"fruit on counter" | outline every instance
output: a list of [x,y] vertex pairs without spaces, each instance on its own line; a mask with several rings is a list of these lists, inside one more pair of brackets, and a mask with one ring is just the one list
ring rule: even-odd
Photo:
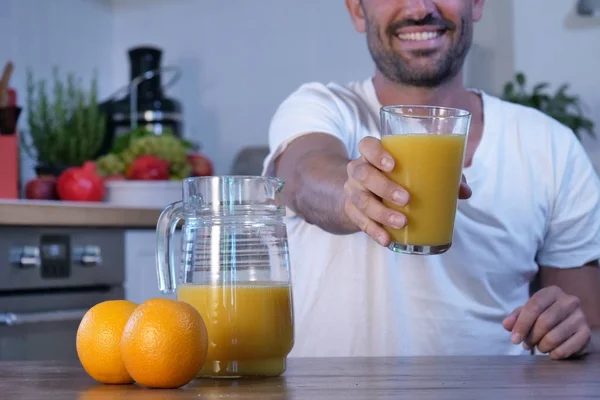
[[76,343],[77,354],[84,369],[93,379],[106,384],[127,384],[136,382],[140,385],[152,388],[178,388],[190,382],[201,369],[206,359],[208,348],[208,338],[206,326],[201,316],[195,308],[184,302],[168,299],[158,298],[146,301],[139,306],[132,302],[123,300],[111,300],[100,303],[91,308],[84,316],[77,330]]
[[57,183],[57,192],[60,199],[67,201],[80,201],[84,202],[103,201],[105,194],[105,187],[102,178],[97,174],[94,162],[86,162],[80,167],[71,167],[64,171],[59,177]]
[[120,175],[124,175],[126,166],[120,156],[115,154],[108,154],[101,157],[96,160],[96,165],[98,173],[105,178],[108,176]]
[[126,178],[132,180],[169,180],[169,163],[155,156],[149,155],[143,155],[135,159],[129,166],[126,171]]
[[188,153],[190,146],[187,142],[179,138],[168,132],[164,132],[160,135],[155,135],[142,128],[138,128],[127,135],[119,137],[110,153],[101,157],[97,161],[98,171],[103,176],[107,176],[117,174],[125,174],[132,164],[141,156],[154,156],[166,162],[168,166],[168,177],[164,180],[173,179],[183,179],[192,175],[192,166],[188,158]]
[[199,153],[196,153],[188,155],[188,159],[192,167],[192,176],[209,176],[213,175],[214,170],[213,169],[213,165],[211,161],[207,157]]
[[201,316],[195,308],[184,302],[161,298],[155,298],[142,303],[132,314],[125,327],[121,342],[121,352],[126,369],[132,377],[138,384],[151,388],[177,388],[187,384],[195,377],[202,367],[206,358],[208,347],[208,339],[206,326]]
[[191,173],[191,166],[187,159],[188,150],[181,141],[181,140],[174,136],[166,134],[158,136],[149,136],[141,138],[131,142],[130,146],[121,154],[121,158],[127,165],[131,163],[141,155],[153,155],[168,162],[169,166],[170,178],[181,179],[188,177]]
[[84,316],[78,328],[76,338],[76,348],[79,359],[86,372],[94,379],[99,382],[109,384],[127,384],[133,381],[122,360],[120,343],[125,326],[137,306],[134,302],[123,300],[112,300],[100,303],[91,308]]
[[44,200],[58,200],[57,188],[56,187],[57,181],[56,177],[52,176],[41,176],[31,180],[26,184],[25,189],[25,196],[27,199]]

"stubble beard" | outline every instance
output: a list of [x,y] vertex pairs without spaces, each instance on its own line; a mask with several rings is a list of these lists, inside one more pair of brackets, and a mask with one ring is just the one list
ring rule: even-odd
[[435,57],[435,51],[412,52],[410,57],[431,57],[434,64],[427,68],[418,68],[410,65],[410,60],[406,60],[403,54],[396,52],[391,46],[384,46],[384,40],[397,40],[388,35],[382,36],[386,30],[382,30],[378,25],[367,19],[367,40],[369,50],[377,68],[386,79],[394,83],[415,87],[434,88],[442,85],[456,77],[461,71],[472,42],[473,26],[462,17],[458,39],[443,55]]

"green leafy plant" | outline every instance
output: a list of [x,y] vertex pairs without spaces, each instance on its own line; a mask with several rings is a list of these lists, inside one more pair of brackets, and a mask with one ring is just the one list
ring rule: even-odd
[[512,81],[505,84],[502,98],[507,101],[534,108],[546,114],[572,129],[578,139],[581,139],[581,134],[584,132],[595,139],[594,122],[586,117],[583,111],[582,102],[578,96],[567,94],[568,84],[561,85],[553,94],[548,90],[549,84],[545,82],[539,83],[534,86],[529,93],[526,88],[526,79],[523,73],[517,73]]
[[52,99],[48,93],[48,86],[45,80],[35,81],[32,71],[28,69],[27,76],[27,100],[26,104],[30,143],[25,143],[25,149],[32,158],[37,158],[38,164],[56,167],[65,167],[79,165],[96,157],[105,135],[105,117],[98,109],[96,76],[93,78],[89,92],[84,90],[79,80],[71,73],[67,75],[66,83],[62,81],[56,68],[53,73],[54,79],[54,86],[52,90]]

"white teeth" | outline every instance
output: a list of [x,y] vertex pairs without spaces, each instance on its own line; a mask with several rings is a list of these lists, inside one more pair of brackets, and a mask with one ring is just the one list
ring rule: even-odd
[[430,40],[439,37],[442,33],[439,31],[432,31],[430,32],[418,32],[398,34],[398,38],[402,40],[420,41],[425,40]]

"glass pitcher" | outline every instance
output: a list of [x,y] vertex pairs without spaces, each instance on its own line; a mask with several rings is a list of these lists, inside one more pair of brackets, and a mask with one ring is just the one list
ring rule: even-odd
[[[159,218],[157,229],[157,270],[160,290],[164,293],[177,293],[177,298],[194,306],[201,314],[207,327],[209,342],[207,359],[198,377],[237,377],[278,376],[285,372],[287,356],[292,348],[294,340],[293,310],[287,232],[283,219],[285,208],[280,199],[283,182],[275,178],[244,176],[212,176],[185,179],[183,183],[183,201],[172,203],[165,208]],[[175,263],[172,236],[180,220],[185,220],[182,229],[182,253],[180,265]]]

